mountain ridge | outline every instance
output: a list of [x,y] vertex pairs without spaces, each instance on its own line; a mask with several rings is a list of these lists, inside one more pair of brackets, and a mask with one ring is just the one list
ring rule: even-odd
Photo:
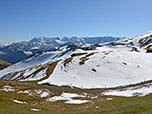
[[43,37],[40,37],[36,38],[31,39],[33,40],[27,41],[23,41],[15,43],[10,44],[12,45],[5,46],[1,48],[0,47],[0,51],[4,53],[5,54],[0,55],[0,59],[2,59],[12,63],[15,63],[25,59],[31,55],[33,55],[39,52],[47,51],[51,51],[55,50],[60,47],[65,46],[76,44],[78,45],[89,44],[98,44],[106,42],[115,41],[121,39],[118,37],[93,37],[79,38],[75,37],[69,38],[65,38],[61,39],[57,37],[58,38],[49,38]]

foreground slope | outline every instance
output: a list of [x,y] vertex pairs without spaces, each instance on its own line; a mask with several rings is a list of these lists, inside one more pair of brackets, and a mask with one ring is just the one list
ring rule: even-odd
[[0,80],[0,101],[1,99],[0,106],[0,113],[5,114],[22,114],[20,113],[29,114],[69,114],[67,113],[74,114],[81,114],[79,113],[88,114],[148,114],[152,113],[152,101],[149,99],[152,99],[152,94],[142,97],[136,97],[138,96],[130,97],[106,96],[102,95],[101,94],[101,90],[103,89],[98,89],[100,92],[96,94],[96,89],[94,90],[89,90],[79,89],[67,87],[59,87],[43,85],[39,85],[35,84],[16,81],[10,81]]
[[150,31],[138,36],[117,41],[104,46],[98,47],[94,50],[87,50],[83,48],[63,48],[57,51],[48,52],[40,54],[41,55],[36,55],[24,61],[18,63],[1,71],[0,70],[0,75],[2,79],[6,79],[24,81],[33,81],[39,84],[47,83],[48,84],[61,86],[66,85],[71,86],[75,86],[81,88],[100,88],[111,87],[122,86],[142,82],[148,80],[152,80],[151,74],[152,74],[151,68],[152,64],[149,62],[152,61],[152,53],[146,53],[149,48],[150,48],[152,40],[152,32]]

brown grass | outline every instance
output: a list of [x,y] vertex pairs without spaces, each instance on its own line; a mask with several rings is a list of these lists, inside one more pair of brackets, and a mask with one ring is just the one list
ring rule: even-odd
[[104,54],[107,55],[112,52],[114,52],[112,50],[110,51],[103,51]]
[[87,54],[88,53],[73,53],[71,56],[71,57],[80,56]]
[[93,55],[98,52],[94,52],[90,53],[85,56],[79,59],[82,60],[88,58],[88,57]]
[[12,65],[12,64],[1,59],[0,60],[0,64],[8,65],[8,66]]
[[70,57],[65,60],[64,61],[64,66],[65,66],[71,62],[72,62],[73,58],[74,57]]
[[49,65],[48,70],[47,68],[46,75],[48,75],[38,80],[39,81],[45,80],[45,79],[49,78],[49,77],[53,72],[57,64],[60,60],[55,62],[54,62],[50,64]]
[[88,58],[86,58],[82,60],[78,63],[81,65],[85,64],[86,61],[90,59]]
[[0,70],[1,70],[11,65],[12,65],[12,64],[5,61],[1,59],[0,60]]
[[90,53],[85,56],[80,58],[81,61],[78,63],[81,65],[85,64],[86,61],[90,59],[88,57],[93,55],[98,52],[93,52],[91,53]]

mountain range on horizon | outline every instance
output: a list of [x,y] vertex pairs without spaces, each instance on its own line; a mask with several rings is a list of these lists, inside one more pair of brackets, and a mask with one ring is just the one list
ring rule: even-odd
[[122,38],[117,37],[107,36],[105,37],[85,37],[81,38],[75,37],[67,38],[69,37],[64,37],[61,39],[57,37],[55,38],[42,37],[34,38],[29,41],[24,41],[13,43],[0,43],[0,59],[2,59],[11,63],[15,63],[25,59],[32,55],[33,55],[40,52],[47,51],[51,51],[55,50],[60,47],[76,44],[78,45],[91,44],[100,44],[102,43],[115,41],[120,39]]

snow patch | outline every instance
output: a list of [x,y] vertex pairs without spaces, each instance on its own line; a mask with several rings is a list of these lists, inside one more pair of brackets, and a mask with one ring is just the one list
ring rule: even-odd
[[98,98],[98,96],[92,96],[89,98],[94,99]]
[[45,101],[50,101],[54,102],[57,101],[61,101],[59,100],[64,101],[65,100],[64,104],[65,103],[70,104],[80,104],[88,102],[91,102],[88,100],[73,100],[72,98],[80,97],[84,98],[87,97],[83,95],[79,95],[74,93],[62,93],[61,96],[55,96],[51,98],[49,98]]
[[35,95],[39,95],[41,98],[46,97],[50,94],[54,94],[53,93],[47,90],[48,91],[36,90],[32,90],[34,91],[29,90],[25,90],[23,91],[19,91],[16,93],[21,93],[28,94],[30,96]]
[[40,95],[41,99],[43,97],[47,97],[49,94],[50,93],[45,91],[41,94]]
[[16,90],[12,88],[15,88],[11,86],[3,86],[3,89],[0,89],[0,91],[12,92]]
[[95,106],[95,108],[99,108],[99,106]]
[[35,49],[39,49],[41,47],[32,47],[31,50]]
[[108,100],[113,100],[113,98],[106,98],[106,100],[107,100],[110,101]]
[[18,100],[12,99],[13,102],[20,104],[26,104],[28,103],[24,101],[20,101]]
[[32,52],[28,51],[24,51],[25,54],[28,55],[32,55]]
[[30,90],[27,90],[23,91],[19,91],[16,93],[20,93],[29,94],[27,95],[32,96],[33,95],[31,91]]
[[40,94],[44,91],[40,90],[36,90],[34,91],[38,94]]
[[41,111],[41,109],[39,109],[31,108],[32,111]]
[[122,91],[114,90],[108,91],[103,93],[104,95],[108,95],[121,96],[129,97],[138,96],[145,96],[151,93],[152,93],[152,87],[141,87],[143,88],[135,89],[121,90]]
[[91,101],[87,100],[75,100],[71,99],[69,100],[64,102],[64,103],[69,104],[81,104],[86,103]]

